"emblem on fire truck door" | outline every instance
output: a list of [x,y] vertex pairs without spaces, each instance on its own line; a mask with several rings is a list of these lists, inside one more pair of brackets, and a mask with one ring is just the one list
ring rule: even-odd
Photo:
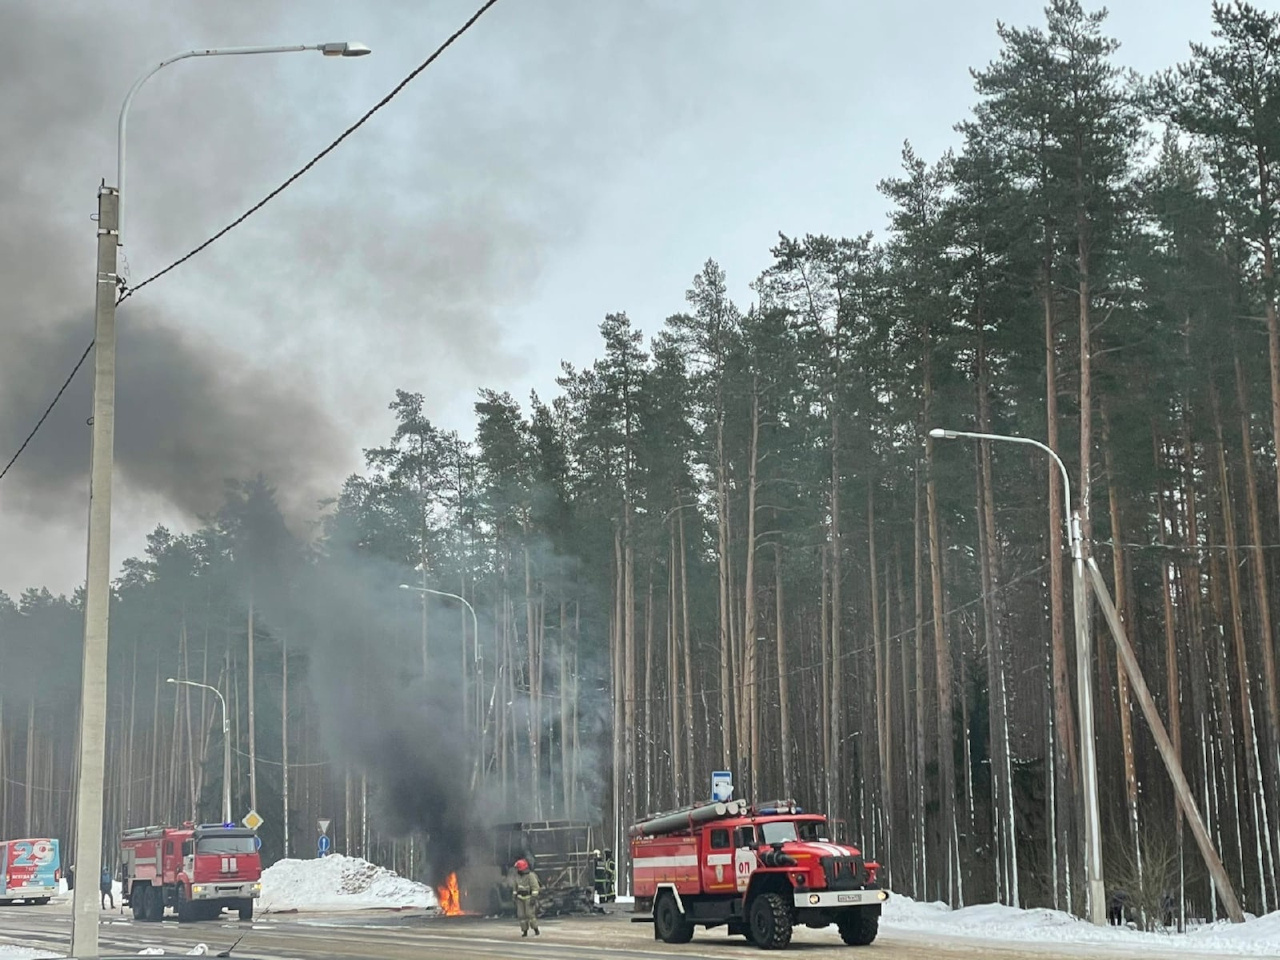
[[723,883],[724,879],[724,864],[716,864],[715,869],[715,874],[717,883]]
[[745,891],[748,885],[750,875],[757,866],[757,860],[755,852],[748,848],[742,847],[735,850],[735,866],[737,887],[738,891]]

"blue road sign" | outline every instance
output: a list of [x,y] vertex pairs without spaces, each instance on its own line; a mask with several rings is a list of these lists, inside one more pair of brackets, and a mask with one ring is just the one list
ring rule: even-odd
[[318,856],[324,856],[329,851],[331,844],[330,838],[326,835],[323,835],[318,838],[317,848],[318,846]]
[[254,840],[255,850],[260,851],[262,846],[262,842],[261,837],[255,835]]

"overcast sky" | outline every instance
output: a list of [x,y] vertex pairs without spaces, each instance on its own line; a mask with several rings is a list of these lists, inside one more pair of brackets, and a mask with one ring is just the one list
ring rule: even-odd
[[[1042,24],[1041,2],[1005,0],[501,0],[475,28],[349,141],[243,227],[121,307],[113,562],[138,553],[158,521],[183,530],[219,502],[224,477],[268,473],[299,528],[392,427],[386,406],[397,387],[425,393],[434,422],[471,433],[473,400],[482,386],[551,396],[560,361],[591,362],[603,314],[623,309],[649,334],[682,305],[685,288],[708,256],[722,263],[742,304],[778,233],[882,231],[886,209],[875,183],[896,172],[904,139],[930,160],[957,141],[952,127],[974,104],[969,70],[997,54],[996,21]],[[194,47],[360,40],[374,55],[346,61],[309,54],[194,60],[167,67],[144,87],[131,110],[125,258],[136,283],[216,231],[298,168],[383,95],[472,13],[479,0],[294,0],[128,0],[110,5],[57,0],[0,0],[0,131],[0,464],[8,460],[91,338],[96,185],[115,182],[115,126],[120,102],[134,78],[158,60]],[[0,589],[14,595],[32,584],[68,592],[84,579],[91,361],[0,489]],[[1188,41],[1209,38],[1209,0],[1121,0],[1109,20],[1123,64],[1148,73],[1186,58]]]

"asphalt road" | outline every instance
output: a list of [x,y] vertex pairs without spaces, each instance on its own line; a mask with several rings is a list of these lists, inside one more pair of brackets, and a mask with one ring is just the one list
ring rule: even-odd
[[[171,919],[159,924],[134,922],[129,915],[104,911],[100,936],[102,954],[137,956],[146,947],[162,947],[170,956],[184,954],[200,943],[206,943],[212,956],[244,936],[233,955],[249,960],[496,960],[523,957],[550,960],[654,960],[678,957],[712,959],[761,957],[763,952],[739,938],[729,938],[722,929],[698,932],[689,945],[669,946],[653,940],[652,925],[630,923],[626,913],[595,917],[543,920],[541,937],[521,938],[516,923],[470,917],[446,918],[415,911],[368,911],[352,914],[284,914],[260,916],[249,924],[231,920],[183,924]],[[1048,945],[1002,945],[951,938],[929,938],[886,930],[871,947],[846,948],[832,931],[797,930],[791,949],[782,955],[814,960],[833,958],[877,960],[1064,960],[1081,956],[1080,950],[1061,950]],[[65,954],[70,941],[69,904],[56,903],[43,907],[0,907],[0,941]],[[1089,950],[1088,957],[1124,956]],[[1156,954],[1144,954],[1144,960],[1155,960]]]

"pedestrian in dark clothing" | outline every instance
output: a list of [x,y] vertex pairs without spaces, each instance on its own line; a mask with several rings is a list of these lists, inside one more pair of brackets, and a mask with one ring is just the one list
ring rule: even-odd
[[540,885],[536,873],[531,870],[527,861],[522,858],[515,863],[516,875],[513,885],[513,890],[517,914],[523,937],[526,937],[531,926],[536,936],[540,936],[540,931],[537,920],[537,899],[540,892]]
[[109,867],[104,865],[100,878],[101,905],[103,909],[107,908],[108,900],[112,909],[115,907],[113,894],[112,881],[112,876]]
[[66,879],[68,892],[74,891],[75,879],[75,864],[68,865],[66,872]]
[[1110,925],[1121,926],[1125,925],[1127,919],[1129,900],[1129,896],[1126,891],[1118,889],[1112,891],[1108,897],[1107,910],[1108,921]]

